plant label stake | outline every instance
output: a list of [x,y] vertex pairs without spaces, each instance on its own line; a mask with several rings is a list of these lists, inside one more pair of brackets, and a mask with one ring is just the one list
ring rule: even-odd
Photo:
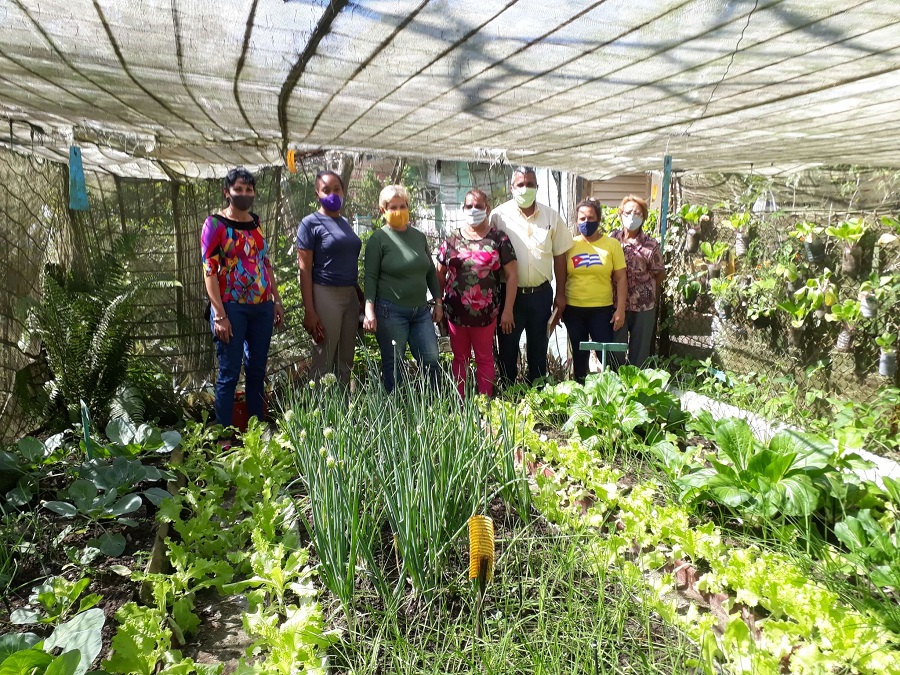
[[487,583],[492,580],[494,567],[494,528],[492,519],[488,516],[476,515],[468,520],[469,535],[470,567],[469,575],[470,579],[476,580],[478,587],[478,598],[476,608],[476,637],[481,639],[483,631],[482,618],[483,604]]
[[79,211],[85,211],[89,210],[89,205],[84,172],[81,153],[81,149],[76,146],[71,146],[69,153],[69,209]]
[[86,455],[89,461],[93,459],[93,455],[90,436],[90,425],[91,427],[90,413],[87,404],[82,400],[80,400],[81,414]]
[[579,347],[583,351],[601,351],[601,369],[606,372],[607,352],[625,352],[629,349],[627,343],[609,342],[604,342],[582,341]]

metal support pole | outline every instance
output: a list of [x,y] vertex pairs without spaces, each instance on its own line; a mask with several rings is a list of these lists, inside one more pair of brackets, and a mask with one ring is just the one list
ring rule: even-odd
[[661,251],[665,251],[665,241],[667,230],[667,226],[669,199],[672,165],[672,156],[667,154],[664,158],[664,163],[662,185],[662,192],[660,214],[659,224],[660,228],[660,247]]

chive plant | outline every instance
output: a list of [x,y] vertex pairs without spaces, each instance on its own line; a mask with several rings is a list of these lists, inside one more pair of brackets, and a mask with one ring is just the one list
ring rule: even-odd
[[[321,560],[323,581],[349,611],[352,606],[357,568],[364,567],[385,602],[400,597],[408,579],[415,594],[429,600],[442,584],[453,544],[464,531],[469,517],[485,508],[498,490],[518,496],[517,510],[529,490],[523,473],[517,474],[512,462],[515,439],[504,435],[513,428],[509,421],[492,433],[483,419],[480,401],[460,398],[449,378],[433,388],[411,377],[387,395],[371,368],[365,381],[350,395],[334,385],[322,384],[302,388],[288,395],[289,410],[283,424],[310,501],[309,531]],[[396,588],[386,587],[387,573],[376,564],[375,544],[385,521],[393,534],[401,573]]]
[[[500,483],[500,495],[506,503],[514,508],[520,518],[526,523],[530,520],[532,501],[531,489],[527,474],[528,450],[525,446],[526,430],[526,419],[518,415],[515,407],[498,401],[491,406],[488,413],[495,443],[498,476]],[[516,466],[516,451],[521,452],[521,462]]]
[[327,383],[318,387],[309,387],[289,393],[290,408],[283,425],[293,450],[296,465],[309,497],[311,522],[305,521],[319,558],[323,583],[341,602],[347,615],[351,617],[357,568],[362,558],[377,587],[381,585],[373,555],[373,540],[378,531],[379,515],[379,500],[367,498],[370,491],[371,449],[361,436],[361,430],[348,417],[346,399],[343,392]]
[[485,490],[494,468],[493,450],[489,438],[481,431],[479,407],[470,401],[461,401],[452,389],[427,390],[420,382],[411,381],[389,399],[385,414],[378,418],[381,424],[373,436],[378,487],[385,504],[388,523],[395,534],[405,576],[410,579],[415,593],[429,598],[441,582],[450,545],[464,529],[468,519],[483,504]]

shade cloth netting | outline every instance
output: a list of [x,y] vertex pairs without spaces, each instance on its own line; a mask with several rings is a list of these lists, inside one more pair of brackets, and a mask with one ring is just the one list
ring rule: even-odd
[[664,153],[673,155],[676,168],[708,171],[839,163],[891,166],[900,165],[900,2],[893,0],[617,0],[549,2],[545,0],[441,0],[323,1],[295,0],[0,0],[0,143],[62,161],[71,142],[82,146],[86,167],[126,176],[165,177],[166,171],[197,176],[219,174],[225,166],[278,164],[286,149],[336,148],[385,154],[460,159],[501,159],[569,170],[593,178],[660,167]]

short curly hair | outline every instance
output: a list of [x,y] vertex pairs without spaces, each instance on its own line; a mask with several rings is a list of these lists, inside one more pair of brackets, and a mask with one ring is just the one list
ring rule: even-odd
[[627,203],[632,202],[638,205],[642,212],[642,217],[646,220],[649,211],[648,202],[644,199],[635,195],[630,194],[623,198],[618,210],[621,213]]
[[602,218],[602,207],[601,203],[597,200],[593,198],[587,198],[579,202],[576,208],[576,214],[583,207],[588,207],[593,208],[599,222]]
[[408,192],[404,186],[400,185],[387,185],[381,191],[379,197],[379,207],[384,209],[390,200],[396,197],[402,197],[406,202],[408,207],[410,202],[410,197]]
[[256,184],[255,177],[248,170],[241,166],[230,169],[224,180],[224,188],[226,191],[235,184],[238,180],[242,180],[247,184],[255,188]]

